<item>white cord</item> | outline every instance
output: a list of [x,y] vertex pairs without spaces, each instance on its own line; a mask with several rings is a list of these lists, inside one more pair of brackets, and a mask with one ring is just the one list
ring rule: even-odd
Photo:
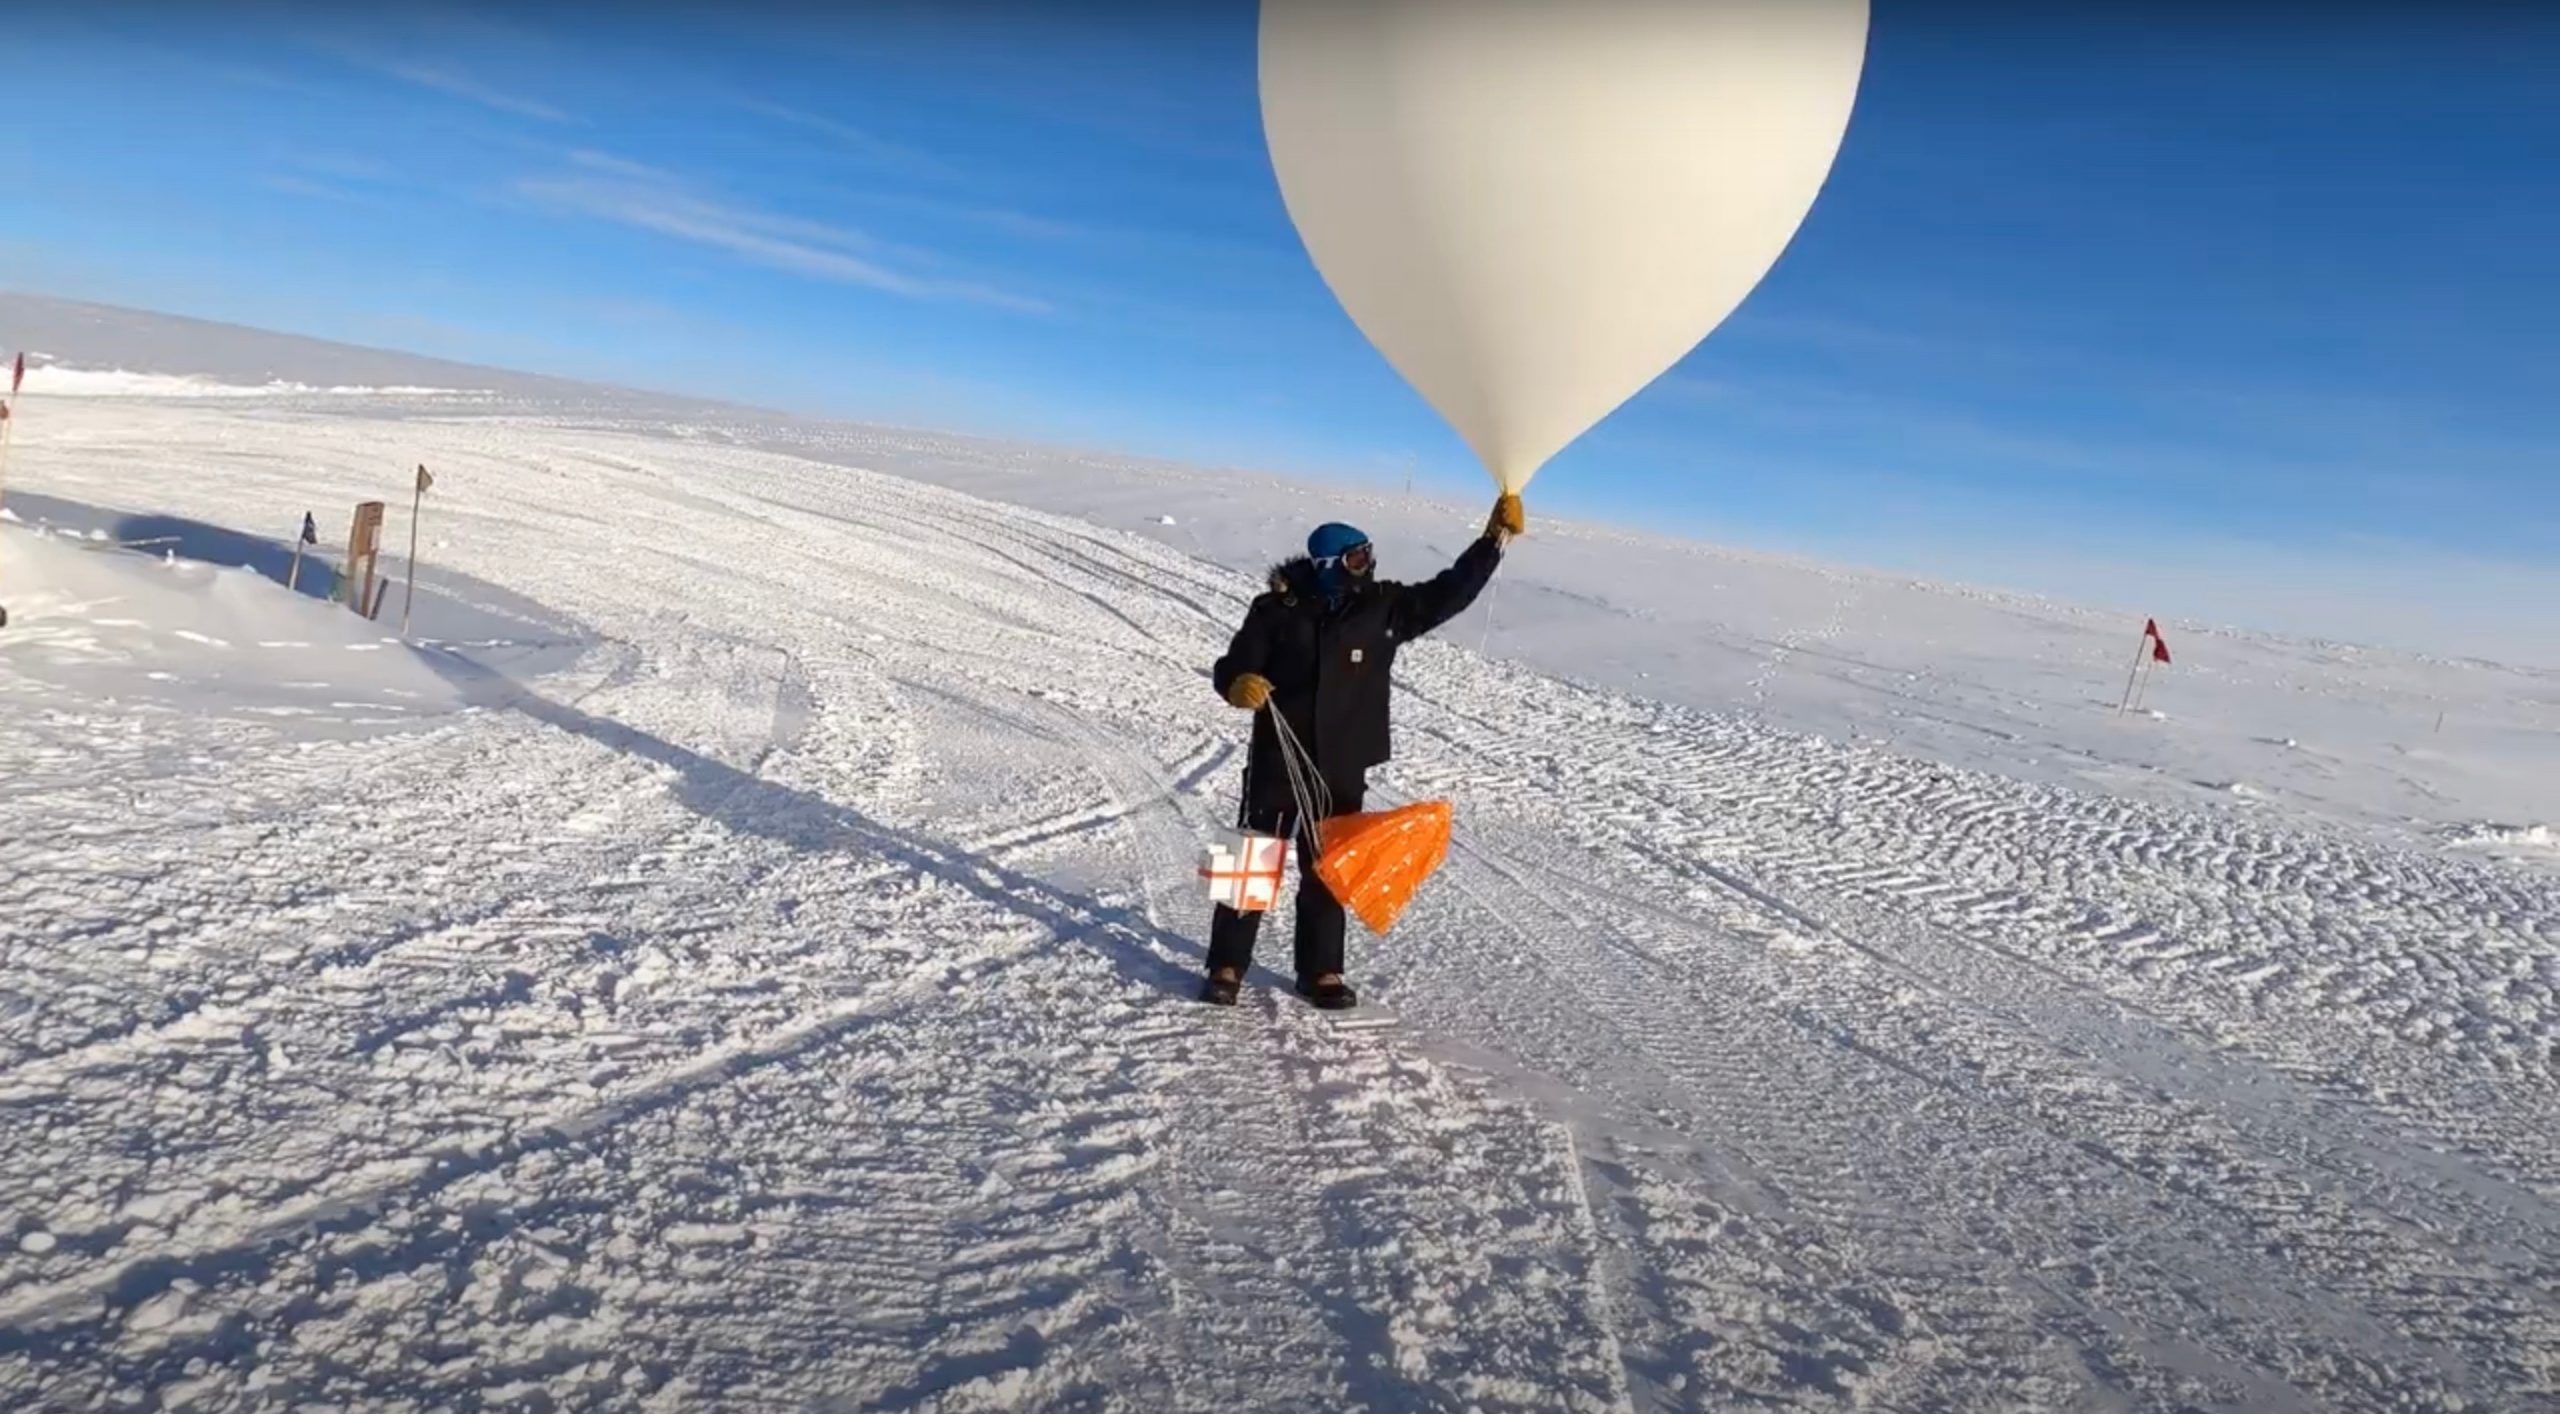
[[1274,703],[1265,707],[1270,712],[1284,767],[1288,774],[1292,795],[1298,810],[1307,848],[1318,849],[1316,825],[1332,814],[1332,803],[1329,790],[1311,756]]

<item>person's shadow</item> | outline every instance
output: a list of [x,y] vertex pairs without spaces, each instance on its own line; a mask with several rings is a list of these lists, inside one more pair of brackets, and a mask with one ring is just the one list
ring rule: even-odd
[[776,841],[806,853],[868,852],[957,886],[999,909],[1043,923],[1061,940],[1091,945],[1133,981],[1187,997],[1196,985],[1198,964],[1179,961],[1201,955],[1200,946],[1134,912],[1011,869],[947,843],[880,823],[850,808],[747,772],[634,728],[544,698],[521,684],[456,653],[420,652],[421,660],[489,706],[504,706],[622,753],[673,768],[679,777],[675,795],[686,807],[735,831]]

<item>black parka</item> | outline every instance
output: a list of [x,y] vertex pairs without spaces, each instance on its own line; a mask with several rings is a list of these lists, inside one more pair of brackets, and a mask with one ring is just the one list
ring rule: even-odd
[[[1272,683],[1272,705],[1282,714],[1338,797],[1353,794],[1344,788],[1391,755],[1390,672],[1400,645],[1432,631],[1468,607],[1488,583],[1503,554],[1499,541],[1488,534],[1471,545],[1452,566],[1425,582],[1355,581],[1335,605],[1317,588],[1313,564],[1303,555],[1273,568],[1270,590],[1254,600],[1227,651],[1213,666],[1212,681],[1222,697],[1241,674],[1257,673]],[[1256,814],[1288,810],[1294,801],[1269,712],[1256,713],[1247,770],[1247,810]]]

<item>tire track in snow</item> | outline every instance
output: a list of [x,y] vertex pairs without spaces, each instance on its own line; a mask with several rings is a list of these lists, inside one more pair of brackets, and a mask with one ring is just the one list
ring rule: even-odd
[[191,1273],[228,1273],[242,1268],[241,1259],[325,1225],[360,1226],[397,1194],[415,1198],[535,1151],[581,1140],[713,1084],[802,1055],[886,1006],[910,1000],[936,974],[891,997],[862,999],[808,1020],[765,1042],[729,1048],[650,1080],[610,1100],[520,1128],[494,1144],[380,1161],[352,1172],[355,1183],[319,1186],[299,1198],[270,1206],[247,1224],[202,1234],[196,1240],[117,1263],[100,1264],[68,1281],[17,1286],[0,1295],[0,1331],[16,1331],[16,1342],[0,1336],[0,1355],[22,1351],[36,1328],[60,1340],[59,1316],[76,1313],[133,1287],[160,1288]]
[[[1596,1237],[1568,1137],[1530,1113],[1458,1082],[1393,1030],[1352,1029],[1266,987],[1250,1009],[1279,1021],[1280,1053],[1260,1060],[1264,1083],[1236,1091],[1220,1072],[1237,1059],[1232,1051],[1208,1063],[1209,1131],[1225,1131],[1224,1113],[1284,1099],[1281,1143],[1247,1162],[1266,1174],[1311,1151],[1321,1166],[1292,1185],[1317,1188],[1313,1210],[1301,1208],[1283,1231],[1329,1234],[1327,1245],[1301,1252],[1298,1262],[1350,1272],[1318,1286],[1319,1305],[1354,1353],[1343,1396],[1400,1405],[1452,1388],[1488,1407],[1549,1407],[1560,1379],[1583,1400],[1623,1409],[1629,1397],[1596,1276]],[[1079,739],[1137,845],[1140,881],[1151,923],[1206,925],[1205,900],[1176,921],[1167,905],[1211,827],[1170,769],[1068,710],[1053,708],[1063,734]],[[1284,1243],[1270,1225],[1208,1198],[1177,1205],[1215,1219],[1216,1229],[1264,1251]],[[1489,1256],[1496,1269],[1515,1263],[1548,1279],[1525,1290],[1474,1269]],[[1441,1184],[1417,1188],[1383,1152],[1440,1174]],[[1262,950],[1289,946],[1277,916],[1267,922]],[[1218,1271],[1199,1279],[1234,1286],[1240,1278]]]
[[[1914,1009],[1879,997],[1845,1002],[1818,1013],[1822,1030],[1972,1104],[1994,1106],[1998,1118],[1981,1143],[2014,1149],[2023,1143],[2048,1150],[2028,1163],[2091,1208],[2108,1167],[2121,1171],[2125,1200],[2147,1210],[2154,1247],[2182,1233],[2196,1245],[2180,1269],[2196,1277],[2227,1268],[2219,1290],[2255,1292],[2254,1307],[2308,1298],[2320,1319],[2292,1316],[2221,1352],[2235,1360],[2293,1360],[2286,1332],[2315,1324],[2354,1329],[2361,1311],[2389,1315],[2393,1325],[2364,1333],[2363,1346],[2400,1347],[2407,1366],[2423,1367],[2474,1359],[2530,1368],[2533,1340],[2516,1349],[2505,1337],[2482,1339],[2475,1320],[2482,1311],[2503,1310],[2517,1333],[2548,1323],[2552,1304],[2536,1297],[2531,1277],[2452,1250],[2373,1200],[2364,1185],[2308,1186],[2289,1169],[2271,1169],[2219,1114],[2163,1095],[2141,1075],[2046,1039],[2061,1018],[2047,1012],[2037,1028],[1965,1042],[1964,1025],[1933,1018],[1929,1048],[1912,1050],[1894,1028],[1871,1022]],[[2226,1341],[2248,1326],[2220,1305],[2214,1311]],[[2394,1258],[2383,1267],[2403,1275],[2375,1281],[2376,1256]],[[2279,1135],[2276,1151],[2294,1154],[2293,1135]],[[2098,1289],[2123,1290],[2123,1280],[2101,1279]],[[2072,1261],[2057,1248],[2041,1265]],[[2405,1274],[2428,1271],[2423,1286]],[[1958,1065],[1939,1059],[1952,1048]]]
[[[1653,1283],[1675,1283],[1651,1294],[1658,1316],[1718,1311],[1714,1340],[1701,1342],[1679,1325],[1659,1327],[1644,1362],[1655,1382],[1703,1386],[1714,1400],[1785,1399],[1860,1391],[1914,1363],[1913,1381],[1941,1380],[1932,1397],[1967,1402],[2032,1401],[2058,1377],[2038,1359],[2021,1361],[2022,1330],[2058,1337],[2036,1292],[2005,1262],[1978,1267],[1949,1255],[1975,1249],[1975,1238],[1911,1209],[1908,1193],[1864,1182],[1852,1143],[1870,1113],[1841,1101],[1873,1083],[1826,1049],[1811,1049],[1749,998],[1694,994],[1663,951],[1592,917],[1538,902],[1555,927],[1519,954],[1535,979],[1492,973],[1498,986],[1562,990],[1579,998],[1578,1025],[1605,1027],[1608,1037],[1519,1036],[1513,1043],[1546,1055],[1581,1053],[1566,1083],[1609,1103],[1613,1123],[1639,1119],[1670,1128],[1737,1186],[1718,1202],[1718,1227],[1741,1249],[1686,1263],[1655,1247],[1641,1264]],[[1532,881],[1476,845],[1457,861],[1461,876],[1482,869],[1496,882],[1463,887],[1494,916],[1541,897]],[[1606,1122],[1584,1144],[1594,1185],[1621,1206],[1638,1165],[1608,1143]]]
[[[2449,1274],[2436,1280],[2444,1288],[2441,1297],[2421,1298],[2412,1306],[2393,1284],[2406,1278],[2385,1278],[2379,1284],[2366,1274],[2365,1255],[2374,1249],[2404,1246],[2396,1217],[2377,1225],[2357,1217],[2355,1210],[2338,1211],[2314,1200],[2307,1207],[2305,1190],[2290,1178],[2276,1179],[2274,1171],[2224,1168],[2217,1180],[2249,1194],[2251,1183],[2264,1192],[2236,1211],[2263,1215],[2245,1220],[2270,1225],[2268,1240],[2307,1246],[2309,1263],[2315,1268],[2325,1268],[2319,1276],[2276,1273],[2269,1280],[2299,1292],[2341,1282],[2369,1309],[2405,1324],[2422,1338],[2437,1341],[2440,1353],[2458,1344],[2491,1368],[2503,1367],[2511,1376],[2531,1369],[2542,1357],[2532,1353],[2551,1340],[2547,1304],[2534,1301],[2534,1264],[2542,1259],[2526,1256],[2520,1268],[2511,1257],[2500,1272],[2495,1256],[2485,1257],[2477,1244],[2499,1229],[2490,1210],[2474,1210],[2470,1261],[2476,1273],[2470,1277]],[[1571,890],[1576,882],[1606,876],[1597,859],[1634,852],[1637,857],[1653,859],[1653,877],[1667,884],[1674,903],[1658,916],[1673,927],[1683,925],[1700,896],[1679,899],[1677,888],[1679,877],[1703,869],[1713,879],[1716,890],[1745,909],[1725,925],[1741,936],[1791,953],[1801,950],[1795,937],[1809,933],[1828,942],[1839,933],[1763,891],[1745,887],[1738,892],[1727,892],[1736,881],[1708,866],[1668,855],[1646,843],[1648,838],[1680,837],[1675,824],[1652,806],[1623,813],[1631,823],[1624,829],[1593,840],[1594,860],[1557,869],[1543,887],[1564,887]],[[2226,1132],[2201,1148],[2182,1150],[2180,1146],[2202,1142],[2195,1136],[2221,1130],[2219,1124],[2174,1142],[2159,1138],[2123,1141],[2121,1136],[2142,1134],[2159,1126],[2141,1121],[2092,1124],[2075,1112],[2071,1123],[2100,1133],[2117,1132],[2121,1141],[2135,1144],[2125,1159],[2110,1162],[2137,1162],[2147,1146],[2151,1152],[2185,1158],[2192,1165],[2195,1153],[2222,1153],[2222,1165],[2233,1162],[2228,1148],[2232,1137]],[[1878,1010],[1877,1002],[1848,1003],[1832,1013],[1832,1019],[1822,1024],[1846,1026],[1843,1036],[1855,1036],[1860,1018],[1893,1014],[1891,1003]],[[2021,1029],[2015,1034],[2020,1041],[2059,1018],[2050,1012],[2050,998],[2010,1014],[2009,1023]],[[2435,1254],[2405,1248],[2400,1260],[2380,1270],[2404,1272],[2441,1265]],[[2288,1360],[2282,1326],[2272,1327],[2255,1339],[2255,1350]],[[2065,1151],[2050,1154],[2024,1166],[2068,1172],[2087,1161]],[[1979,968],[1969,969],[1965,994],[1996,998],[2002,994],[2002,987],[1987,986]],[[2479,1319],[2487,1311],[2502,1311],[2507,1335],[2490,1335]],[[1640,999],[1612,996],[1595,1009],[1613,1013],[1640,1005]],[[1569,837],[1590,831],[1576,828],[1577,821],[1548,818],[1545,827]],[[1978,1045],[1966,1047],[1967,1055],[1989,1057],[1996,1062],[2014,1045],[2003,1043],[1988,1050]],[[1927,881],[1912,877],[1903,883],[1905,912],[1913,901],[1927,897],[1910,886]],[[2005,1084],[2026,1084],[2023,1093],[2032,1095],[2037,1089],[2033,1072],[2015,1074]],[[2407,1376],[2374,1370],[2367,1377],[2386,1387]],[[2356,1322],[2334,1307],[2323,1320],[2353,1329]],[[1929,891],[1947,898],[1951,907],[1963,907],[1967,901],[1960,890]],[[2297,1151],[2293,1136],[2279,1134],[2271,1142],[2290,1155]],[[1665,974],[1667,980],[1693,975],[1695,969],[1682,967]],[[1478,743],[1494,759],[1509,759],[1506,751]],[[1722,1032],[1732,1018],[1720,1018],[1708,1026]],[[1518,897],[1534,897],[1535,891],[1524,884],[1516,890]],[[2429,1358],[2411,1351],[2410,1362],[2419,1367]],[[1936,1067],[1933,1063],[1911,1072],[1915,1080]],[[2246,1345],[2235,1348],[2245,1366],[2250,1357]],[[1752,911],[1767,911],[1766,921],[1752,922]],[[2091,1096],[2083,1090],[2072,1103],[2083,1106]],[[1604,972],[1611,964],[1593,962],[1590,972]],[[1931,955],[1932,972],[1943,966],[1943,959]],[[1679,760],[1680,753],[1660,753],[1660,760]],[[2191,1258],[2210,1270],[2214,1259]],[[1639,800],[1644,799],[1642,786],[1630,786]],[[2316,1237],[2326,1223],[2333,1236]],[[2248,1289],[2251,1283],[2238,1281],[2230,1289]],[[2543,1304],[2544,1315],[2533,1315],[2534,1305]],[[1879,878],[1902,877],[1881,870]],[[1990,910],[1977,916],[1994,916],[2003,910]],[[1964,1077],[1960,1083],[1973,1086],[1974,1077]],[[1560,920],[1561,927],[1573,928],[1572,920]],[[1925,980],[1925,975],[1915,973],[1908,980]],[[2309,1216],[2314,1225],[2307,1227],[2300,1220]],[[2077,1063],[2074,1057],[2060,1057],[2067,1064]],[[2110,1289],[2122,1289],[2122,1282],[2110,1283]],[[2487,1260],[2493,1264],[2482,1269],[2477,1263]]]

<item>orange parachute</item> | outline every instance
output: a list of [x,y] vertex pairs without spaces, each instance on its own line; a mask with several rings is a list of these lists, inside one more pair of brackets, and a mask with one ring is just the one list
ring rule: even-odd
[[1324,885],[1375,934],[1386,934],[1423,884],[1444,861],[1451,835],[1452,807],[1448,800],[1430,800],[1383,811],[1354,813],[1322,819],[1317,826],[1318,853],[1316,871]]
[[1447,799],[1418,802],[1389,810],[1335,814],[1324,777],[1288,722],[1275,707],[1267,706],[1300,820],[1314,822],[1308,839],[1315,851],[1315,874],[1328,891],[1376,934],[1385,934],[1446,857],[1454,809]]

